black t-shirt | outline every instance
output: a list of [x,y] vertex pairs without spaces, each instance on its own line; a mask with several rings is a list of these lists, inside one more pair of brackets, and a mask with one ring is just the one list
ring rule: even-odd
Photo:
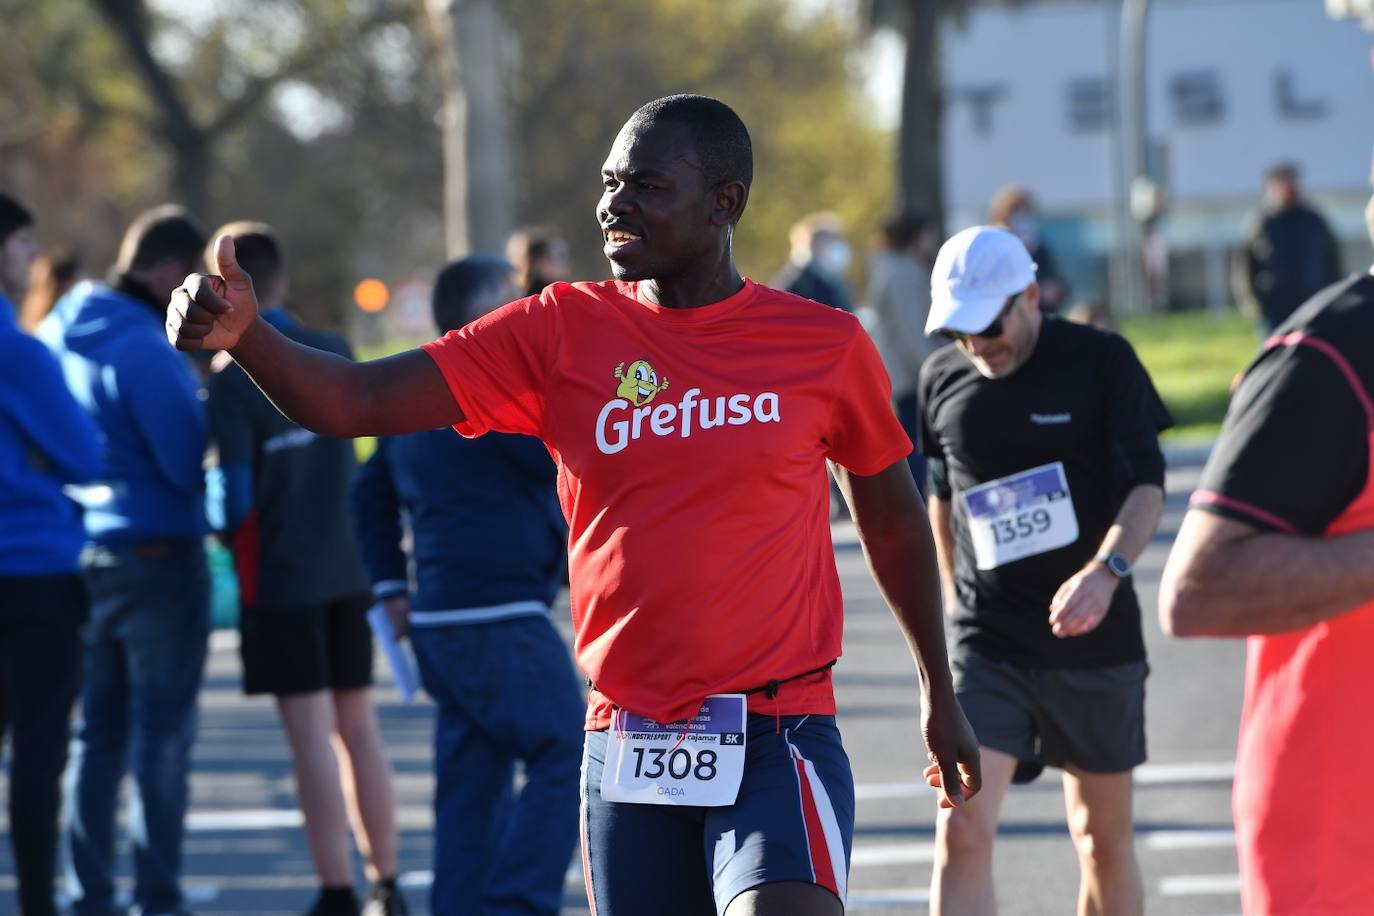
[[[924,437],[928,452],[932,495],[950,502],[958,605],[955,615],[957,649],[1031,668],[1084,668],[1122,664],[1144,658],[1139,605],[1130,579],[1119,584],[1106,619],[1092,633],[1063,640],[1053,635],[1048,622],[1049,604],[1060,586],[1093,558],[1131,488],[1144,484],[1164,485],[1164,461],[1156,436],[1172,422],[1143,366],[1122,337],[1046,316],[1030,359],[1010,377],[986,379],[957,346],[944,347],[927,361],[921,373]],[[1079,535],[1070,543],[986,569],[977,569],[971,524],[988,525],[983,516],[971,523],[964,495],[971,487],[1061,462]],[[1031,531],[1032,518],[1016,521]],[[1005,536],[1013,536],[1013,529],[1004,524]]]
[[[237,465],[251,467],[252,513],[244,524],[250,536],[235,538],[234,547],[241,578],[251,577],[252,582],[242,582],[244,604],[276,608],[322,603],[371,591],[356,539],[348,493],[357,465],[352,440],[320,436],[301,428],[282,415],[237,364],[230,364],[211,378],[208,385],[208,409],[211,437],[223,466]],[[345,341],[337,335],[309,330],[283,320],[272,322],[287,336],[308,346],[353,358]]]
[[1276,333],[1275,338],[1247,370],[1233,397],[1221,432],[1191,506],[1214,512],[1265,530],[1320,535],[1365,489],[1370,468],[1369,442],[1374,413],[1374,277],[1361,274],[1331,286],[1307,302]]

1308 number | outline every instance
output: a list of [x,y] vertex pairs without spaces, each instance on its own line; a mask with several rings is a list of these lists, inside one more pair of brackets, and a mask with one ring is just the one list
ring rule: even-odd
[[[653,779],[663,776],[665,772],[673,779],[684,779],[690,774],[700,781],[709,781],[717,775],[717,752],[705,748],[695,755],[685,748],[674,749],[670,754],[666,749],[635,747],[635,777]],[[646,756],[650,761],[645,765]]]

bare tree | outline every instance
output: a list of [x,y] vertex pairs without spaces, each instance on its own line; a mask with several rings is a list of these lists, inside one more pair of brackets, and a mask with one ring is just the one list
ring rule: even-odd
[[[153,35],[145,0],[90,0],[119,40],[157,113],[156,131],[174,155],[172,190],[177,200],[197,214],[208,213],[214,142],[223,133],[257,110],[277,85],[305,71],[331,47],[337,36],[324,28],[305,41],[270,74],[248,78],[241,92],[201,121],[187,103],[176,76],[151,53]],[[403,19],[407,12],[402,4],[383,5],[351,26],[356,33],[364,33],[381,25]]]
[[444,92],[443,125],[445,172],[444,205],[448,256],[457,257],[476,250],[499,252],[513,226],[513,196],[511,192],[509,122],[502,53],[512,40],[496,0],[427,0],[426,7],[437,47]]

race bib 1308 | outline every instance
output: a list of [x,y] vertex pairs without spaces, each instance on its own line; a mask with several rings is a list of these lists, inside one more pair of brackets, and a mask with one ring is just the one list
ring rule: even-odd
[[613,713],[601,786],[602,798],[609,801],[654,804],[704,806],[724,806],[734,804],[743,775],[745,748],[746,697],[742,694],[722,694],[708,697],[692,720],[663,724],[618,708]]

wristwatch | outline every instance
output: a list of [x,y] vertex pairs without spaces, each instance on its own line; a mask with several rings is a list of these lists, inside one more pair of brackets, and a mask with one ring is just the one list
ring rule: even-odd
[[1132,574],[1132,566],[1130,562],[1122,553],[1112,552],[1094,557],[1095,561],[1101,563],[1115,576],[1119,579],[1124,579]]

